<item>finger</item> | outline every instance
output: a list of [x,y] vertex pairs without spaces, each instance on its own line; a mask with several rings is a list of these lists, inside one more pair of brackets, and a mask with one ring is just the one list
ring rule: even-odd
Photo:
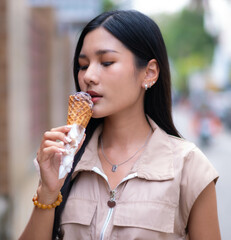
[[60,154],[61,156],[64,152],[65,154],[65,149],[56,147],[54,146],[50,146],[52,147],[43,148],[42,150],[38,151],[37,156],[37,161],[40,163],[45,161],[49,159],[53,159],[53,158],[55,154]]
[[81,141],[81,146],[85,140],[86,136],[86,135],[85,133]]
[[48,147],[55,146],[59,148],[64,148],[65,143],[64,142],[59,140],[53,141],[49,140],[45,140],[43,144],[43,145],[44,148]]
[[66,133],[58,132],[54,132],[56,131],[50,132],[52,131],[48,131],[44,133],[44,140],[58,141],[56,140],[63,141],[64,143],[68,143],[72,140],[68,138],[65,134]]
[[62,157],[62,153],[55,153],[53,160],[53,163],[57,172],[59,171],[59,169]]
[[52,132],[61,132],[65,133],[65,134],[69,132],[72,126],[73,125],[64,125],[66,126],[62,126],[54,128],[51,129]]
[[47,154],[60,153],[64,153],[67,151],[63,148],[55,147],[56,146],[52,146],[50,147],[45,148],[44,147],[43,152]]

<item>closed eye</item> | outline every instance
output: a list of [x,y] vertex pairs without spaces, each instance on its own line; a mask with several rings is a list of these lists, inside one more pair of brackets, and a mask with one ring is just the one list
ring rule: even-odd
[[[102,66],[107,67],[113,64],[115,62],[102,62],[101,65],[104,65]],[[82,65],[84,66],[79,66],[79,71],[80,71],[83,70],[81,71],[88,70],[86,69],[90,66],[88,65]]]
[[79,66],[79,71],[82,70],[83,71],[87,69],[88,67],[88,65],[82,65],[84,66]]
[[101,64],[105,67],[107,67],[113,64],[115,62],[102,62]]

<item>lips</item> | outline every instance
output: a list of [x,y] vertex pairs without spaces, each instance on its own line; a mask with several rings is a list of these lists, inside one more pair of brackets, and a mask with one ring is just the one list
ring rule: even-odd
[[87,91],[87,92],[91,97],[93,99],[91,99],[94,104],[100,100],[101,97],[102,99],[102,95],[101,95],[94,91]]

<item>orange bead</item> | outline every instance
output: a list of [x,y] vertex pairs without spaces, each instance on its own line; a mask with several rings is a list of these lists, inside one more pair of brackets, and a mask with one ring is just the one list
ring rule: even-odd
[[38,202],[38,197],[39,196],[35,195],[34,196],[32,199],[33,202],[36,207],[43,209],[51,209],[56,207],[60,205],[62,201],[62,195],[60,191],[57,199],[53,204],[45,205],[47,204],[42,204]]

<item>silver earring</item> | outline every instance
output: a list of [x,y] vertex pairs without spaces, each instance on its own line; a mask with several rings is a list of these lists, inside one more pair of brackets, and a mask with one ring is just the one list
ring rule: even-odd
[[149,88],[153,87],[152,86],[152,83],[149,83]]
[[147,83],[146,85],[145,83],[145,89],[147,92],[148,87]]

